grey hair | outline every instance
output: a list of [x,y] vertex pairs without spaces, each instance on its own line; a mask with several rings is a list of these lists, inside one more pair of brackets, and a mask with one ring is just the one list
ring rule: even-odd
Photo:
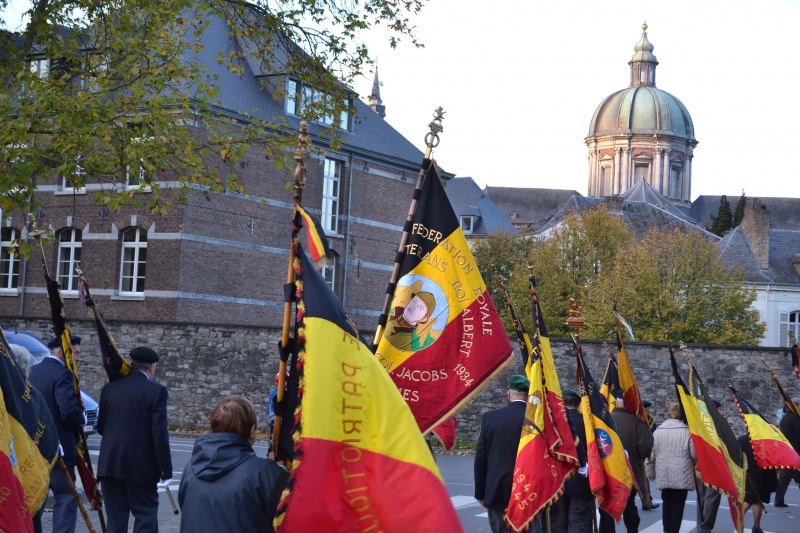
[[32,361],[33,357],[29,350],[23,346],[15,344],[8,344],[20,369],[26,378],[29,376]]

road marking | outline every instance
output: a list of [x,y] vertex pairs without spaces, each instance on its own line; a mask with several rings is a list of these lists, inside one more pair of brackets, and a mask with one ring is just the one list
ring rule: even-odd
[[452,496],[451,501],[455,509],[462,509],[482,505],[476,501],[474,497],[468,496],[460,495],[458,496]]

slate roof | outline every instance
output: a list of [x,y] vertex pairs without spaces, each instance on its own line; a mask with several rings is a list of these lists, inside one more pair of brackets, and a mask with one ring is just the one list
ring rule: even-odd
[[[509,218],[512,224],[538,225],[573,196],[582,196],[574,190],[535,188],[493,187],[488,186],[483,190],[503,215]],[[517,213],[516,218],[512,218],[512,213]]]
[[[790,198],[752,197],[758,198],[765,207],[770,211],[773,229],[783,229],[796,230],[800,229],[800,198]],[[683,209],[689,216],[697,221],[703,227],[711,227],[711,215],[716,216],[720,205],[721,195],[703,195],[694,200],[690,209]],[[740,197],[727,197],[731,207],[731,211],[734,212]]]
[[445,191],[457,216],[475,216],[472,235],[486,235],[505,232],[516,235],[517,230],[509,221],[507,217],[501,212],[485,192],[475,182],[471,177],[462,177],[453,179],[446,183]]
[[[202,37],[203,48],[195,53],[197,60],[207,67],[210,75],[217,77],[214,81],[220,88],[216,107],[220,113],[230,112],[242,115],[251,115],[267,121],[284,115],[291,129],[299,128],[300,119],[286,113],[281,103],[262,87],[262,77],[269,74],[262,71],[259,63],[250,57],[243,63],[244,73],[240,76],[228,70],[225,65],[219,65],[216,53],[236,48],[228,34],[227,24],[222,19],[212,19]],[[419,169],[423,156],[422,150],[402,135],[360,99],[354,98],[355,113],[351,130],[338,132],[344,142],[340,150],[344,152],[352,151],[366,158],[403,166],[416,173]],[[308,126],[310,134],[317,137],[317,141],[325,143],[319,136],[323,127],[313,123]],[[423,146],[422,137],[425,132],[422,125],[419,146]],[[445,180],[454,175],[443,171]],[[241,42],[242,48],[248,49],[249,43]]]
[[792,265],[792,260],[800,251],[800,231],[774,229],[770,229],[769,266],[765,269],[761,269],[741,227],[737,227],[732,230],[719,242],[720,256],[727,266],[733,268],[743,268],[746,282],[753,283],[800,285],[800,275]]

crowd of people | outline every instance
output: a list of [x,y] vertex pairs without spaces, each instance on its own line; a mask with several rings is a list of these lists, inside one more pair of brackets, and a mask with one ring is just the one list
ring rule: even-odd
[[[143,345],[130,351],[130,374],[106,384],[101,391],[97,431],[102,436],[96,474],[101,487],[108,533],[127,533],[131,515],[134,533],[158,533],[159,488],[168,486],[173,476],[167,420],[168,389],[153,380],[160,355],[154,350]],[[288,471],[270,459],[258,457],[252,447],[255,440],[257,419],[254,405],[243,397],[229,397],[221,401],[210,415],[210,434],[196,438],[190,461],[182,473],[178,497],[182,509],[180,532],[230,533],[234,532],[271,531],[281,493],[288,481]],[[60,455],[66,469],[55,467],[50,474],[50,488],[53,492],[52,533],[74,533],[77,523],[78,506],[73,495],[78,459],[76,439],[87,420],[73,391],[73,375],[67,367],[60,338],[49,341],[50,355],[31,367],[31,354],[23,346],[11,345],[11,351],[32,386],[41,393],[52,415],[60,443]],[[76,362],[80,360],[81,337],[72,336],[71,341]],[[42,533],[42,507],[33,518],[34,532]],[[236,513],[225,512],[236,508]]]
[[[696,475],[697,453],[680,403],[669,404],[666,419],[659,425],[649,425],[626,409],[622,396],[618,395],[611,415],[631,466],[634,482],[622,516],[622,522],[627,533],[639,533],[640,518],[635,499],[638,494],[643,510],[650,511],[661,507],[663,532],[680,533],[688,492],[697,491],[697,533],[709,533],[713,530],[721,498],[720,493],[705,484]],[[475,497],[487,510],[492,533],[511,533],[502,517],[511,495],[514,467],[527,403],[529,382],[523,375],[510,376],[507,393],[508,406],[485,412],[481,426],[474,465]],[[573,389],[563,389],[562,395],[570,425],[578,442],[577,449],[580,467],[574,475],[565,482],[563,494],[547,514],[541,513],[530,529],[535,533],[546,531],[548,516],[551,530],[560,533],[593,533],[597,502],[589,484],[587,472],[587,446],[583,416],[580,410],[581,394]],[[791,480],[800,483],[800,472],[793,470],[760,469],[755,460],[748,435],[744,434],[737,440],[747,459],[746,485],[744,511],[753,510],[752,533],[762,533],[761,518],[765,504],[770,504],[771,493],[776,493],[775,507],[786,507],[784,496]],[[793,448],[800,453],[800,416],[784,409],[779,411],[779,428]],[[600,510],[599,533],[614,533],[618,526],[610,515]],[[650,481],[661,492],[661,504],[652,500]],[[800,408],[800,398],[793,398],[793,402]],[[643,401],[645,408],[649,410],[651,402]]]

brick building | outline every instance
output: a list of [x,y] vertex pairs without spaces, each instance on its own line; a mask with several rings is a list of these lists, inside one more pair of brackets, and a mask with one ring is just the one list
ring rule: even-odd
[[[40,228],[53,230],[57,242],[45,245],[45,256],[52,276],[59,275],[69,317],[82,317],[73,265],[79,262],[106,318],[157,322],[225,324],[279,327],[283,316],[282,286],[286,279],[292,216],[292,169],[277,170],[255,146],[238,167],[248,194],[210,194],[198,188],[163,216],[130,206],[112,213],[93,201],[101,185],[88,176],[86,186],[78,190],[64,186],[68,183],[60,175],[39,181],[34,199],[42,206],[32,211]],[[420,166],[425,125],[421,124],[419,143],[406,140],[387,121],[376,72],[373,92],[366,103],[353,96],[350,113],[338,134],[345,142],[334,152],[325,136],[319,135],[325,124],[310,124],[310,139],[319,152],[306,155],[308,175],[303,197],[305,208],[320,218],[337,257],[323,268],[323,273],[359,328],[373,328],[379,315]],[[304,87],[301,80],[260,70],[260,65],[243,57],[241,76],[217,64],[216,51],[249,44],[235,42],[223,20],[212,20],[206,30],[204,49],[193,51],[219,79],[218,113],[234,120],[248,120],[244,109],[266,121],[285,116],[288,129],[298,129]],[[0,314],[6,327],[19,317],[46,317],[49,311],[39,255],[34,254],[27,260],[12,254],[14,238],[29,239],[24,212],[1,214]],[[134,191],[142,179],[158,181],[163,195],[182,186],[168,175],[143,176],[129,171],[125,181],[114,186]],[[275,98],[271,90],[285,91],[294,97]],[[146,204],[148,192],[146,188],[135,193]]]

